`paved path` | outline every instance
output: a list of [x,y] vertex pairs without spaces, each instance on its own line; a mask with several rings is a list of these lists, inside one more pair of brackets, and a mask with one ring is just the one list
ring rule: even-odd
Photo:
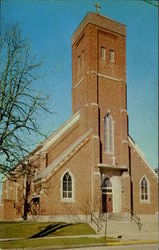
[[[104,249],[111,250],[150,250],[159,250],[159,244],[157,243],[152,244],[152,239],[149,244],[148,240],[146,245],[146,241],[145,240],[145,244],[138,244],[132,243],[136,245],[131,245],[113,246],[102,246],[102,244],[91,244],[95,246],[91,246],[85,247],[81,246],[77,245],[77,246],[72,248],[68,247],[67,248],[63,246],[59,247],[61,246],[40,247],[32,248],[16,248],[16,250],[23,250],[21,249],[34,250],[36,249],[41,250],[47,250],[62,249],[79,250],[77,249],[86,250],[106,250]],[[94,234],[92,235],[84,235],[68,236],[46,237],[42,237],[42,239],[46,239],[61,238],[74,238],[87,237],[98,238],[102,236],[98,234]],[[16,240],[25,239],[23,238],[10,238],[8,239],[0,239],[0,241],[5,241]],[[123,240],[123,244],[125,241],[126,240]],[[139,240],[138,242],[136,241],[136,243],[139,243]],[[129,241],[128,239],[128,243],[130,243]]]
[[[84,250],[159,250],[159,245],[157,244],[147,244],[142,245],[133,245],[129,246],[131,245],[127,246],[109,246],[95,247],[79,248],[70,248],[70,250],[78,250],[76,249],[81,250],[79,249]],[[65,249],[67,249],[66,247]]]
[[[70,236],[72,235],[68,236],[51,236],[39,237],[40,240],[41,239],[52,239],[67,238],[81,238],[85,237],[88,238],[86,237],[91,238],[101,238],[102,236],[98,234],[92,234],[90,235],[74,235]],[[25,239],[29,239],[29,237],[23,237],[19,238],[5,238],[1,239],[0,237],[0,241],[9,241],[16,240]],[[36,238],[33,239],[38,239],[38,237]]]

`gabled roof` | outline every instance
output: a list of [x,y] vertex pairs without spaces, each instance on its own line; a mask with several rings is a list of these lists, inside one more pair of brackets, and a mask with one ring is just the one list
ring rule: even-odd
[[137,144],[136,146],[136,144],[130,136],[128,136],[128,140],[130,144],[136,151],[144,162],[148,168],[157,179],[158,177],[157,173],[152,169],[152,168],[145,158],[144,154],[138,146]]
[[[77,122],[79,121],[80,117],[80,112],[78,111],[56,130],[49,136],[32,150],[26,157],[27,158],[32,159],[41,153],[45,151],[57,140],[67,131]],[[21,164],[19,163],[18,162],[15,168]]]
[[71,158],[74,153],[76,153],[87,141],[88,143],[89,138],[88,137],[91,133],[92,129],[91,129],[85,133],[85,134],[81,136],[71,144],[68,148],[64,150],[62,154],[61,154],[46,168],[39,174],[35,177],[35,182],[41,180],[42,180],[46,181],[54,172],[54,170],[56,170]]
[[40,150],[38,151],[44,151],[46,150],[57,140],[68,130],[78,121],[79,121],[80,117],[80,113],[79,111],[76,113],[69,119],[59,128],[54,132],[46,139],[41,143],[42,146]]

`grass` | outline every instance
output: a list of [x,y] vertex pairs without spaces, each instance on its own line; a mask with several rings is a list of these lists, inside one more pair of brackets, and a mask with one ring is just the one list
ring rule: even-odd
[[37,223],[33,222],[0,222],[0,238],[13,238],[28,237],[42,230],[46,227],[52,223],[45,223],[41,222]]
[[[49,223],[43,222],[0,222],[0,237],[1,239],[10,238],[15,238],[30,237],[35,234],[45,229],[47,226],[55,224],[56,223],[50,222]],[[78,224],[73,224],[66,227],[60,229],[53,233],[48,234],[47,236],[65,236],[82,235],[95,234],[94,230],[87,224],[84,224],[80,223]]]
[[[131,241],[121,242],[117,239],[109,238],[105,239],[104,237],[97,238],[93,237],[87,237],[88,234],[95,234],[92,228],[87,224],[81,224],[83,223],[76,224],[72,224],[62,228],[46,236],[73,236],[77,235],[77,238],[48,238],[46,239],[42,238],[26,239],[29,237],[41,231],[51,224],[52,225],[55,223],[33,222],[0,222],[0,238],[23,238],[23,239],[4,241],[0,241],[0,249],[19,248],[24,248],[29,247],[33,248],[40,247],[52,247],[52,249],[57,246],[61,246],[61,247],[65,246],[70,247],[74,245],[78,246],[79,245],[84,245],[86,246],[91,244],[98,245],[116,246],[121,245],[144,244],[157,243],[157,241],[148,241],[144,240],[138,241]],[[85,237],[78,237],[78,235],[85,235]]]
[[[99,238],[87,237],[88,234],[95,234],[94,230],[87,224],[80,223],[76,224],[69,224],[65,227],[59,229],[53,233],[51,233],[47,235],[47,239],[41,238],[28,239],[32,236],[43,230],[50,225],[53,225],[57,223],[32,222],[0,222],[0,237],[1,239],[10,238],[24,238],[15,240],[3,241],[0,242],[0,249],[19,248],[31,247],[32,248],[38,247],[61,246],[69,246],[76,245],[99,244],[106,244],[106,242],[111,242],[115,240],[111,239],[107,239],[107,240],[103,237]],[[77,236],[77,238],[48,238],[48,236],[64,236]],[[85,235],[85,237],[79,237],[78,239],[78,235]]]
[[67,236],[84,235],[95,234],[95,231],[87,224],[80,223],[76,224],[73,224],[67,227],[62,228],[53,233],[47,236]]

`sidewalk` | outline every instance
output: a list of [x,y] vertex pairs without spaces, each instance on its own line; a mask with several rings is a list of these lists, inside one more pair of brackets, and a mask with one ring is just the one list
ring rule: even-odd
[[[66,246],[62,245],[56,246],[50,246],[44,247],[46,246],[30,248],[12,248],[12,250],[14,249],[18,250],[23,249],[31,250],[36,249],[41,250],[45,249],[49,250],[54,249],[61,249],[80,248],[92,247],[105,246],[117,246],[128,245],[147,244],[159,243],[159,240],[151,240],[137,239],[139,240],[133,239],[120,239],[114,238],[114,241],[110,241],[105,244],[106,243],[86,244],[82,244]],[[77,238],[99,238],[103,237],[102,235],[98,234],[94,234],[90,235],[85,235],[67,236],[57,236],[47,237],[35,238],[38,239],[44,239],[46,240],[51,239],[58,239]],[[16,240],[29,239],[24,237],[22,238],[14,238],[0,239],[0,242],[3,242]],[[1,247],[0,249],[2,249]]]
[[[93,234],[91,235],[81,235],[65,236],[54,236],[46,237],[48,236],[36,238],[33,239],[53,239],[68,238],[83,238],[85,237],[92,238],[90,237],[95,238],[99,238],[104,237],[99,234]],[[24,239],[32,239],[28,237],[22,237],[20,238],[8,238],[0,239],[0,242],[3,241],[17,240]]]

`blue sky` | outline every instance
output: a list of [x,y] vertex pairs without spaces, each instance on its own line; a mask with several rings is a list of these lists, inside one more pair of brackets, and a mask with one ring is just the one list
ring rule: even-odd
[[[19,24],[24,36],[27,36],[32,48],[32,52],[39,58],[43,58],[43,65],[40,72],[43,77],[33,87],[44,96],[48,95],[49,99],[48,103],[51,110],[55,111],[55,115],[45,115],[40,118],[40,122],[43,128],[47,133],[51,133],[60,125],[71,116],[71,79],[72,75],[71,68],[71,37],[74,31],[88,11],[95,11],[95,6],[96,1],[88,0],[2,0],[1,17],[1,28],[4,32],[11,24]],[[158,85],[157,64],[158,60],[157,56],[158,52],[157,41],[158,33],[157,20],[158,16],[156,7],[139,0],[99,0],[101,7],[101,14],[107,16],[127,25],[127,80],[129,124],[129,132],[144,153],[148,161],[153,167],[157,167],[157,143],[158,139],[157,130],[157,89]]]

